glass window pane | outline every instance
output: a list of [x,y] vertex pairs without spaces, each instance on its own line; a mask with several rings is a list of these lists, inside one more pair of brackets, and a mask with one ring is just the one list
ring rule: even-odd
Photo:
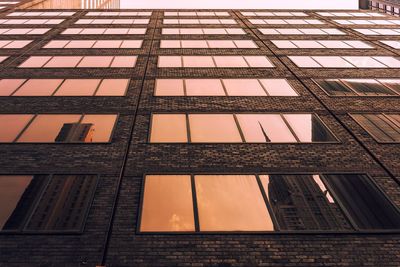
[[[379,79],[380,82],[386,86],[393,90],[399,94],[400,94],[400,79]],[[1,85],[0,87],[1,89]]]
[[155,92],[155,96],[184,96],[184,84],[183,79],[156,79]]
[[[182,44],[182,48],[208,48],[207,42],[204,40],[183,40],[179,42],[183,43]],[[177,46],[178,49],[181,46]]]
[[225,86],[228,96],[265,96],[267,95],[260,84],[257,79],[223,79],[223,82]]
[[30,79],[22,85],[16,93],[14,93],[14,96],[49,96],[53,94],[56,89],[61,84],[63,80],[61,79]]
[[31,56],[25,61],[21,64],[20,63],[19,68],[39,68],[41,67],[47,62],[51,59],[51,56]]
[[130,79],[104,79],[101,83],[96,93],[96,96],[124,96],[126,93],[129,83]]
[[326,179],[333,191],[340,200],[342,204],[360,229],[396,229],[400,228],[400,213],[390,202],[368,179],[365,175],[325,175]]
[[337,56],[314,56],[313,59],[326,68],[353,68],[354,66],[349,63],[342,58]]
[[17,142],[64,142],[69,140],[62,140],[61,137],[62,129],[68,125],[74,124],[78,124],[81,115],[68,115],[70,114],[62,115],[56,115],[51,114],[47,115],[38,115],[30,125],[18,139]]
[[285,79],[260,79],[260,81],[270,96],[298,96],[298,95],[291,86]]
[[158,67],[182,67],[182,61],[181,56],[159,56],[158,59]]
[[256,179],[254,175],[195,175],[195,181],[200,227],[200,231],[269,231],[274,230],[273,224]]
[[185,80],[186,86],[186,90],[187,96],[224,96],[225,94],[221,83],[219,79],[187,79]]
[[354,114],[353,117],[358,123],[376,139],[381,142],[400,142],[400,128],[386,117],[382,114]]
[[14,91],[26,81],[26,79],[1,79],[0,82],[0,96],[7,96],[11,95]]
[[353,96],[357,94],[349,88],[343,83],[340,80],[336,79],[326,79],[324,80],[320,80],[316,81],[317,84],[326,91],[329,95],[346,96]]
[[21,204],[26,197],[25,191],[29,188],[33,178],[33,176],[0,175],[0,230],[14,230],[20,228],[22,221],[26,215],[16,220],[20,212],[23,207]]
[[325,48],[322,45],[315,41],[311,40],[294,40],[292,41],[297,47],[302,48]]
[[307,56],[288,56],[290,60],[292,60],[298,67],[303,68],[318,68],[322,67],[311,57]]
[[230,40],[209,40],[208,43],[210,48],[236,48],[235,44]]
[[[105,114],[99,115],[84,115],[80,125],[90,125],[90,129],[84,141],[87,142],[109,142],[114,128],[115,122],[116,124],[117,115]],[[77,140],[80,141],[82,140]]]
[[54,96],[89,96],[93,95],[96,89],[100,82],[100,79],[66,79],[61,86],[57,91]]
[[190,130],[191,142],[217,143],[221,142],[222,143],[238,143],[242,142],[242,140],[233,115],[229,114],[189,114],[189,120]]
[[20,133],[31,119],[33,118],[33,115],[23,114],[1,114],[0,117],[0,142],[13,142]]
[[113,68],[131,68],[135,67],[137,58],[137,56],[114,56],[113,59],[112,63],[110,67]]
[[150,143],[161,142],[188,142],[186,122],[186,114],[153,114],[152,117],[151,126]]
[[323,142],[336,141],[335,137],[331,133],[327,128],[320,120],[319,118],[314,115],[310,114],[285,114],[284,116],[290,125],[301,142]]
[[377,81],[372,79],[344,79],[343,82],[354,90],[361,95],[396,95],[393,91],[384,86]]
[[370,57],[364,56],[346,56],[342,58],[344,58],[350,62],[355,66],[361,68],[385,68],[387,67],[374,59]]
[[295,138],[285,123],[280,115],[276,114],[241,114],[237,116],[242,131],[245,138],[246,142],[297,142]]
[[183,56],[183,66],[186,67],[214,67],[214,64],[213,60],[211,56]]
[[246,62],[242,56],[214,56],[215,62],[217,67],[229,68],[230,67],[248,67],[247,63]]
[[140,231],[145,232],[190,231],[195,231],[191,183],[191,177],[188,175],[147,175],[145,179],[145,183],[142,209],[140,227]]
[[71,49],[75,48],[91,48],[95,42],[94,40],[72,40],[64,47],[67,48]]
[[93,46],[93,48],[119,48],[121,46],[122,42],[122,40],[98,40]]
[[259,68],[267,68],[274,67],[274,65],[264,56],[244,56],[245,60],[246,60],[250,67]]
[[342,48],[346,49],[351,48],[353,47],[349,45],[342,41],[330,40],[319,40],[321,41],[317,41],[325,47],[328,48],[332,48],[337,49]]
[[46,63],[44,67],[49,68],[71,68],[75,67],[82,58],[81,56],[55,56],[47,63]]
[[111,62],[113,59],[113,57],[111,56],[85,56],[79,63],[78,67],[91,67],[96,68],[109,67]]

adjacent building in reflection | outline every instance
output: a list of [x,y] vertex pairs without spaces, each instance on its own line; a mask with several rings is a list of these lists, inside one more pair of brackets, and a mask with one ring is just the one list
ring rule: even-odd
[[93,136],[95,131],[94,126],[94,124],[88,123],[65,123],[61,129],[55,140],[55,142],[92,142]]

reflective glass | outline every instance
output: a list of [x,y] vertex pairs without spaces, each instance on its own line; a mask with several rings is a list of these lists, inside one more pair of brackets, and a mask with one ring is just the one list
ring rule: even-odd
[[24,83],[18,90],[18,91],[13,94],[15,96],[49,96],[53,94],[54,92],[62,82],[64,80],[60,79],[30,79]]
[[111,141],[110,138],[113,131],[114,127],[117,117],[117,115],[111,114],[103,114],[99,115],[84,115],[84,116],[80,124],[83,125],[90,125],[90,134],[86,135],[85,142],[107,142]]
[[268,95],[266,93],[257,79],[223,79],[223,82],[225,86],[228,96],[264,96]]
[[97,90],[95,95],[98,96],[121,96],[125,95],[129,84],[129,79],[103,79],[101,83]]
[[336,139],[324,125],[319,118],[314,115],[310,114],[285,114],[284,116],[295,133],[300,141],[301,142],[323,142],[336,141]]
[[185,80],[186,86],[186,92],[187,96],[224,96],[225,94],[221,83],[220,80],[216,79],[187,79]]
[[327,92],[327,93],[331,95],[344,96],[352,96],[357,94],[349,88],[339,80],[337,79],[326,79],[324,80],[320,80],[316,81],[317,84]]
[[179,79],[156,79],[155,92],[155,96],[183,96],[184,94],[184,85],[183,80]]
[[285,79],[260,79],[260,81],[263,86],[267,91],[270,96],[298,96],[298,95],[291,86]]
[[26,79],[1,79],[0,82],[0,96],[7,96],[11,95],[14,91],[26,81]]
[[152,143],[162,142],[188,142],[187,130],[186,123],[187,125],[186,118],[186,114],[152,114],[151,128],[150,141]]
[[33,115],[27,114],[0,114],[0,142],[13,142],[33,117]]
[[93,95],[101,80],[97,79],[66,79],[54,95],[57,96],[88,96]]
[[378,81],[371,79],[343,79],[343,82],[351,88],[355,90],[358,94],[363,95],[396,95],[394,92],[378,82]]

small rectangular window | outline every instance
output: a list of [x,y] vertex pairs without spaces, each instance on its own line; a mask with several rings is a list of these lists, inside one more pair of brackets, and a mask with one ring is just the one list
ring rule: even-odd
[[317,80],[316,83],[330,95],[341,96],[356,96],[354,95],[363,96],[393,96],[397,95],[396,90],[390,87],[390,84],[385,84],[382,79],[380,81],[373,79],[326,79],[324,80]]
[[155,143],[159,143],[166,142],[170,143],[177,142],[188,142],[187,127],[187,119],[185,114],[153,114],[151,122],[151,129],[150,142]]
[[133,68],[136,64],[137,56],[52,56],[31,56],[24,62],[17,67],[22,68],[83,68]]
[[0,215],[0,230],[5,231],[34,232],[82,231],[91,202],[93,198],[97,182],[97,176],[91,175],[56,175],[52,176],[38,175],[30,176],[0,175],[0,202],[6,204],[1,206]]
[[399,122],[394,119],[395,114],[351,114],[352,118],[364,128],[368,132],[379,142],[400,142],[400,131]]

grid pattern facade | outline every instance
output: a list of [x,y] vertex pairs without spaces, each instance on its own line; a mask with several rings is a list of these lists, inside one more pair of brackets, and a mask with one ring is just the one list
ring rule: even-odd
[[[382,41],[400,41],[399,24],[388,25],[370,24],[341,24],[334,20],[394,20],[386,15],[375,17],[361,11],[353,11],[366,17],[344,14],[331,17],[312,11],[265,14],[266,10],[252,11],[228,10],[192,11],[132,10],[95,13],[90,10],[59,10],[59,12],[74,12],[65,17],[49,14],[29,17],[30,10],[11,18],[11,11],[1,12],[0,40],[6,42],[0,49],[0,79],[16,80],[13,88],[0,97],[1,114],[110,114],[118,115],[107,143],[76,142],[0,143],[0,175],[69,174],[98,175],[97,185],[83,228],[80,232],[66,234],[61,232],[48,234],[0,233],[0,265],[13,266],[59,265],[64,266],[106,265],[113,266],[400,266],[399,231],[356,231],[272,232],[252,233],[240,232],[188,233],[142,233],[139,229],[142,205],[144,177],[149,174],[295,174],[366,173],[396,207],[400,207],[400,151],[398,143],[380,143],[353,118],[352,114],[400,113],[400,98],[398,94],[373,96],[369,95],[330,95],[314,81],[326,79],[399,79],[400,50]],[[338,142],[244,143],[205,142],[199,143],[152,143],[150,137],[152,114],[245,114],[250,113],[269,114],[315,114]],[[155,95],[156,82],[163,79],[185,80],[192,79],[238,79],[258,81],[262,79],[279,79],[287,82],[295,93],[286,95],[271,95],[263,86],[263,95],[229,95],[226,90],[220,95],[188,95],[186,87],[178,94]],[[276,41],[359,41],[368,46],[346,48],[302,47],[278,48]],[[96,79],[93,92],[83,95],[56,95],[63,82],[75,79]],[[59,79],[52,92],[44,95],[34,93],[20,96],[21,83],[37,79]],[[119,80],[130,82],[116,94],[96,94],[100,81]],[[342,57],[391,58],[391,62],[360,60],[350,67],[330,63],[330,56]],[[290,57],[327,59],[321,67],[297,64]],[[281,216],[287,219],[288,225],[299,227],[296,212],[287,204]],[[322,212],[337,219],[344,230],[350,228],[336,209],[324,207]],[[390,35],[364,34],[354,29],[384,29],[399,33]],[[316,210],[316,203],[293,197],[293,201]],[[286,187],[298,188],[302,183],[288,180]],[[7,47],[18,41],[25,41],[24,46]],[[240,47],[240,41],[251,41],[249,47]],[[214,41],[224,41],[222,47],[210,45]],[[107,45],[93,47],[107,39]],[[161,58],[165,60],[165,67],[159,66]],[[67,47],[76,40],[78,47]],[[122,47],[125,42],[137,46]],[[57,24],[47,24],[49,20],[56,20]],[[61,59],[49,65],[53,59]],[[310,195],[315,195],[313,186]]]

